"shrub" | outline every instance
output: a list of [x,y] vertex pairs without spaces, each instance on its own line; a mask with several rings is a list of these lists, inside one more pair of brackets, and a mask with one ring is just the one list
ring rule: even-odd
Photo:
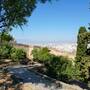
[[12,48],[11,51],[11,58],[12,60],[17,62],[26,58],[26,52],[25,52],[21,49]]
[[38,55],[40,48],[35,48],[32,50],[33,60],[37,60],[38,62]]
[[21,49],[12,48],[14,47],[8,43],[3,43],[0,47],[0,57],[1,61],[3,59],[12,59],[12,61],[18,61],[22,60],[26,58],[26,52],[25,52]]
[[88,83],[88,81],[90,78],[90,56],[85,56],[87,57],[82,57],[82,61],[81,59],[80,64],[78,61],[79,64],[76,63],[76,67],[78,65],[79,72],[80,74],[78,79],[86,83]]
[[14,40],[12,36],[7,32],[3,32],[1,33],[0,31],[0,35],[1,43],[9,42]]
[[57,56],[50,54],[50,50],[49,52],[48,48],[44,47],[46,48],[34,48],[34,50],[32,52],[34,60],[40,62],[44,64],[46,69],[46,74],[50,76],[51,77],[61,80],[65,82],[75,78],[75,71],[76,73],[75,67],[72,63],[72,61],[70,61],[70,59],[66,57],[62,56]]
[[74,78],[74,66],[73,66],[71,61],[66,57],[62,56],[53,56],[53,57],[52,61],[51,59],[48,65],[46,65],[47,70],[47,74],[52,77],[54,78],[58,78],[57,79],[67,82],[66,81]]
[[46,47],[43,48],[34,48],[32,52],[33,56],[33,58],[34,60],[39,62],[44,63],[52,58],[51,57],[51,56],[49,52],[51,51]]
[[12,47],[10,44],[6,43],[4,43],[4,44],[0,46],[0,58],[3,59],[10,58],[10,54]]

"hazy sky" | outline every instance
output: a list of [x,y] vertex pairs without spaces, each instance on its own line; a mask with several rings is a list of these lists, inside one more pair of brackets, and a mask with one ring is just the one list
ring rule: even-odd
[[76,41],[76,38],[78,30],[80,26],[86,26],[87,28],[89,21],[90,23],[90,12],[89,8],[90,6],[89,4],[90,0],[57,0],[59,1],[52,0],[52,3],[48,3],[48,2],[45,4],[37,4],[37,8],[34,11],[31,17],[27,19],[30,21],[26,24],[28,25],[23,26],[23,30],[22,30],[19,28],[15,28],[11,33],[15,38],[18,42],[22,42],[37,41],[69,41],[73,42]]

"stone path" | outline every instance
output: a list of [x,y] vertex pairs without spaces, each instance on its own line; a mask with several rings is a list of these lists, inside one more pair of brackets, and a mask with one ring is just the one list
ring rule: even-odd
[[[8,69],[10,73],[16,75],[14,76],[19,76],[17,77],[21,79],[23,83],[29,83],[31,87],[32,84],[32,87],[36,87],[40,89],[38,90],[61,90],[60,87],[58,88],[57,89],[53,82],[43,77],[41,77],[41,76],[36,74],[35,72],[27,70],[27,68],[21,67],[16,67],[18,68],[14,67],[12,68],[8,68]],[[33,89],[36,90],[38,89]]]
[[15,66],[11,67],[8,67],[9,73],[10,73],[16,76],[21,79],[21,82],[23,82],[25,86],[23,87],[27,88],[26,87],[29,89],[22,89],[25,90],[84,90],[80,88],[80,87],[72,85],[69,85],[62,82],[60,82],[59,87],[56,85],[58,84],[56,84],[51,80],[46,77],[43,77],[40,75],[31,70],[29,70],[28,71],[27,66]]

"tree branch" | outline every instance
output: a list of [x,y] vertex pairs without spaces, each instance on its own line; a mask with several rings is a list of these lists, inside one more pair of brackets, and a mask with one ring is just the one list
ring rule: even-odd
[[0,26],[0,28],[6,27],[7,25],[8,24],[4,24]]

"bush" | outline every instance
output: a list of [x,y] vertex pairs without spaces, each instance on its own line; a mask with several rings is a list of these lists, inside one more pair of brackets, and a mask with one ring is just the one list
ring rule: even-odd
[[34,48],[32,52],[33,58],[34,60],[40,62],[40,63],[44,63],[51,59],[51,54],[49,52],[51,51],[46,47],[42,48]]
[[[14,61],[22,61],[22,59],[24,63],[24,59],[26,58],[26,53],[21,49],[17,49],[13,47],[10,43],[10,41],[13,41],[13,37],[7,32],[1,32],[0,35],[0,56],[1,62],[3,62],[2,59],[12,59]],[[26,62],[25,61],[25,63],[26,63]]]
[[4,43],[4,44],[0,46],[0,57],[1,59],[5,59],[10,58],[10,54],[12,47],[10,44],[6,43]]
[[8,42],[9,44],[9,42],[14,40],[12,36],[7,32],[0,32],[0,36],[1,42],[2,43]]
[[88,82],[90,78],[90,56],[85,56],[87,57],[82,57],[80,62],[77,62],[76,65],[77,66],[79,71],[78,80],[82,81],[86,83],[88,83]]
[[32,50],[33,60],[39,61],[38,60],[38,55],[40,48],[35,48]]
[[26,57],[26,52],[25,52],[21,49],[12,48],[14,47],[8,43],[3,43],[0,47],[0,58],[2,62],[2,59],[12,59],[12,61],[20,61],[25,59]]
[[44,64],[46,69],[46,74],[50,76],[51,77],[61,80],[65,82],[75,78],[75,74],[76,76],[75,71],[76,73],[75,67],[72,63],[72,62],[69,58],[62,56],[57,56],[50,54],[50,50],[49,52],[48,48],[44,47],[46,48],[34,48],[34,50],[32,52],[34,60],[40,62]]
[[52,61],[51,59],[48,65],[46,65],[47,70],[47,74],[52,77],[55,78],[60,79],[58,80],[66,81],[74,78],[74,65],[73,67],[72,63],[67,57],[61,56],[57,57],[59,56],[53,56],[53,57]]
[[12,48],[11,50],[11,54],[10,55],[12,60],[18,62],[26,58],[26,52],[25,52],[21,49]]

